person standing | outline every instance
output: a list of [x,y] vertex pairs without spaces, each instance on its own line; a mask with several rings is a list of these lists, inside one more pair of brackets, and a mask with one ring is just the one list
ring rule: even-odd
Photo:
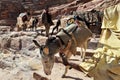
[[45,27],[46,32],[46,36],[49,37],[49,30],[51,25],[55,25],[54,24],[52,20],[52,16],[49,12],[49,8],[47,7],[43,10],[42,17],[42,23]]

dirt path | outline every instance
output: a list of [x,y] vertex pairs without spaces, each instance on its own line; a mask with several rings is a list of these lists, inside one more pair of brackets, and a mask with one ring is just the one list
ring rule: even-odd
[[[45,77],[46,77],[51,80],[94,80],[91,78],[87,77],[84,73],[74,69],[70,69],[67,74],[65,78],[62,78],[62,76],[64,72],[65,66],[61,63],[55,63],[53,68],[52,73],[50,76],[45,75],[42,68],[38,71],[36,71],[37,73]],[[77,64],[81,63],[80,56],[76,55],[78,56],[72,56],[70,62],[77,63]]]

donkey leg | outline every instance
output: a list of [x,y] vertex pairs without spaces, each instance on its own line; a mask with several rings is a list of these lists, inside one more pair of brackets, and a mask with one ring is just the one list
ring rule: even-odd
[[35,25],[35,32],[37,29],[37,25]]
[[86,53],[87,45],[87,41],[85,41],[85,43],[83,45],[83,50],[84,48],[83,52],[83,56],[82,61],[85,61]]
[[66,66],[65,69],[65,71],[63,75],[62,76],[63,79],[66,75],[68,71],[69,68],[70,70],[71,66]]
[[80,50],[81,56],[82,59],[83,57],[83,44],[81,47],[81,52]]
[[68,69],[72,68],[71,67],[68,61],[68,57],[63,53],[59,53],[59,54],[62,59],[63,63],[65,66],[65,71],[63,75],[61,76],[64,77],[65,77],[68,71]]
[[69,65],[69,63],[67,59],[65,54],[63,53],[61,53],[59,54],[62,59],[63,63],[65,66]]
[[72,68],[72,65],[71,67],[68,61],[68,59],[72,56],[71,52],[67,51],[69,52],[66,52],[66,55],[64,61],[63,59],[63,63],[65,63],[66,68],[65,66],[65,71],[62,77],[65,77],[68,71],[68,70]]

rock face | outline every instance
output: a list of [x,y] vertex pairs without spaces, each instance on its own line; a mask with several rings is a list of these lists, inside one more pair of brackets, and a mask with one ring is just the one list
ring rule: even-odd
[[4,37],[0,38],[0,43],[1,41],[0,45],[1,49],[5,49],[9,47],[10,47],[10,42],[11,42],[9,37],[4,35]]
[[[34,35],[36,35],[36,33],[33,34],[29,33],[25,34],[25,31],[24,33],[22,32],[15,32],[17,33],[13,32],[11,33],[6,33],[5,35],[1,35],[0,38],[1,43],[0,44],[0,48],[2,49],[6,49],[10,48],[14,50],[18,50],[30,48],[32,43],[33,38],[34,40]],[[32,36],[29,36],[30,35]]]
[[22,46],[21,39],[19,38],[12,38],[11,41],[10,45],[12,49],[17,50],[21,50]]
[[[14,25],[14,27],[16,23],[16,19],[18,15],[22,12],[29,11],[34,15],[36,13],[32,13],[37,10],[41,10],[45,8],[46,6],[50,6],[51,7],[57,5],[59,5],[72,2],[73,1],[75,0],[1,0],[0,3],[0,25],[10,25],[8,26]],[[55,18],[58,14],[56,14],[57,13],[53,11],[52,14],[53,12],[53,16],[55,13],[56,15],[55,14]],[[39,16],[41,13],[38,13]]]
[[5,25],[9,26],[17,24],[16,23],[16,18],[19,14],[20,12],[24,12],[25,10],[21,3],[18,2],[14,0],[10,1],[12,0],[1,0],[0,3],[0,25]]
[[[13,1],[9,0],[1,0],[0,3],[0,19],[8,19],[8,18],[16,20],[16,18],[19,14],[20,13],[25,11],[26,8],[29,11],[33,11],[33,14],[35,14],[34,11],[39,10],[45,9],[44,8],[46,7],[44,6],[49,6],[50,8],[51,13],[52,13],[54,18],[58,15],[65,14],[69,14],[73,11],[83,11],[81,12],[85,11],[90,10],[94,8],[101,10],[102,10],[107,7],[114,4],[118,4],[120,1],[118,0],[106,0],[108,1],[104,0],[11,0]],[[39,15],[41,14],[41,10],[39,14],[38,12],[38,16]],[[61,5],[63,6],[60,6]]]
[[[23,4],[25,8],[29,8],[30,10],[30,8],[36,10],[45,8],[45,6],[50,6],[59,5],[67,3],[74,1],[75,0],[19,0],[21,3],[23,3]],[[19,1],[17,0],[15,0],[17,1]]]
[[12,19],[16,19],[16,18],[19,14],[21,12],[25,11],[24,7],[23,7],[21,3],[20,5],[20,3],[13,0],[12,1],[6,0],[2,1],[0,1],[0,7],[1,5],[0,10],[0,19],[8,19],[8,18]]
[[82,5],[79,5],[79,7],[77,9],[78,12],[83,11],[84,12],[85,11],[89,11],[93,9],[98,9],[96,10],[102,11],[106,8],[113,5],[118,4],[120,3],[120,1],[118,0],[94,0],[89,2],[88,2]]

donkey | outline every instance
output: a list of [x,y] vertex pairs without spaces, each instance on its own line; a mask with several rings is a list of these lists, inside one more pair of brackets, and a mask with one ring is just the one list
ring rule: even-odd
[[59,51],[60,55],[61,57],[62,55],[63,64],[66,66],[65,71],[63,75],[63,77],[65,76],[67,72],[70,67],[68,61],[68,59],[72,56],[70,55],[75,55],[76,53],[76,47],[80,47],[84,45],[82,44],[86,44],[88,40],[92,37],[92,32],[84,25],[79,25],[79,26],[76,24],[72,24],[70,25],[68,26],[70,27],[65,27],[64,29],[57,33],[55,37],[49,37],[46,41],[45,45],[41,45],[35,40],[33,40],[34,44],[39,47],[41,56],[42,56],[42,62],[44,69],[44,71],[46,75],[50,75],[54,64],[55,58],[54,58],[56,53],[58,53]]

